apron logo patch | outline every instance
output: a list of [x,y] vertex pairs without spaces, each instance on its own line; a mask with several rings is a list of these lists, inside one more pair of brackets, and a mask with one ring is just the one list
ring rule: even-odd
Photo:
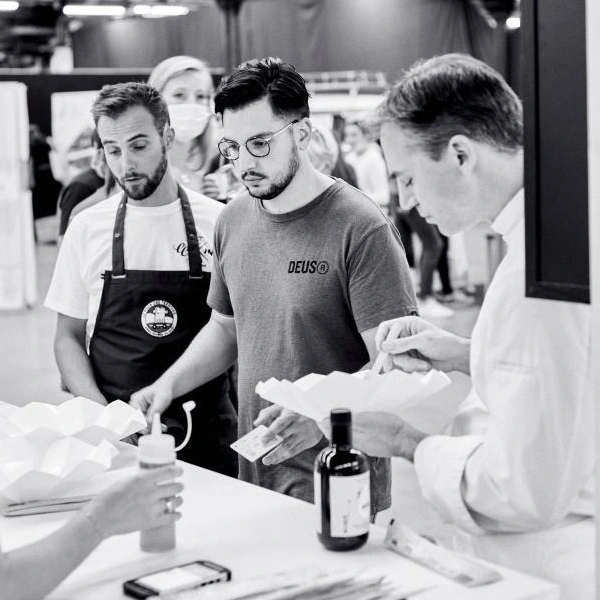
[[141,323],[145,331],[152,336],[157,337],[164,337],[170,334],[175,330],[177,323],[177,313],[174,307],[168,302],[161,300],[157,300],[148,304],[144,309],[141,316]]

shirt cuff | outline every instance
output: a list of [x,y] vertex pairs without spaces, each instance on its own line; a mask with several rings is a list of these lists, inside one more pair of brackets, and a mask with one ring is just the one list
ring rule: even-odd
[[468,459],[483,441],[481,436],[454,436],[428,436],[417,446],[414,457],[414,465],[423,495],[436,509],[444,519],[470,533],[478,535],[486,533],[474,520],[462,496],[462,480]]

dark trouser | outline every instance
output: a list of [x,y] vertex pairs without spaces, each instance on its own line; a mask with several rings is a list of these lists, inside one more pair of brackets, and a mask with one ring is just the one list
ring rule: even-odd
[[438,262],[437,269],[440,277],[442,288],[442,293],[445,295],[452,294],[453,289],[450,278],[448,256],[449,242],[449,238],[440,233],[443,245],[443,249]]
[[415,207],[403,215],[407,222],[420,239],[422,246],[419,268],[420,274],[420,289],[418,294],[419,298],[423,299],[431,296],[433,276],[443,249],[443,243],[440,234],[435,226],[426,222],[419,214]]

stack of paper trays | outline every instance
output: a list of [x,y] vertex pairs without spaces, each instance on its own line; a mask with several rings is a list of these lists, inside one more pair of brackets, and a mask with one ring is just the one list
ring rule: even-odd
[[94,446],[103,441],[118,441],[146,427],[146,422],[142,412],[119,400],[105,406],[83,397],[75,397],[59,405],[33,402],[19,408],[0,401],[0,439],[24,437],[37,444],[47,444],[64,437],[75,437]]
[[398,370],[394,370],[385,374],[373,375],[369,370],[351,374],[334,371],[328,375],[310,374],[294,382],[272,378],[265,382],[259,382],[256,387],[256,393],[268,401],[320,422],[329,416],[331,409],[346,408],[354,413],[365,412],[386,412],[398,415],[414,427],[428,434],[440,433],[455,413],[459,401],[443,402],[437,393],[450,384],[450,378],[443,372],[432,370],[425,374],[419,373],[408,374]]
[[[119,452],[110,442],[102,441],[96,446],[81,441],[75,438],[66,438],[57,440],[45,448],[22,438],[0,441],[0,454],[3,458],[0,464],[0,494],[11,502],[21,502],[46,498],[56,494],[68,485],[88,479],[110,468],[112,460]],[[10,457],[6,461],[3,457]]]
[[57,406],[36,402],[20,407],[0,402],[0,500],[1,504],[39,500],[54,497],[76,484],[83,484],[111,468],[113,460],[120,452],[113,444],[147,426],[142,412],[120,401],[114,402],[105,407],[86,398],[77,397]]

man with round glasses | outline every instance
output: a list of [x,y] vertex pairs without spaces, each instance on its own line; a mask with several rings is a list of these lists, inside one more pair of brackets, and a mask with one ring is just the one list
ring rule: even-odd
[[[306,152],[311,138],[307,90],[303,79],[292,66],[274,58],[246,62],[222,81],[215,95],[215,109],[223,117],[223,137],[218,145],[222,154],[232,162],[248,193],[227,204],[215,228],[215,266],[208,301],[213,310],[211,319],[183,355],[156,383],[131,398],[149,415],[166,410],[172,399],[225,369],[238,356],[239,436],[246,434],[258,424],[268,425],[270,434],[280,434],[285,440],[260,461],[251,463],[240,457],[240,478],[304,500],[313,501],[313,467],[315,456],[326,442],[315,422],[268,404],[255,394],[256,383],[272,378],[295,380],[309,373],[355,372],[375,356],[374,335],[380,321],[415,312],[416,303],[404,250],[397,234],[375,203],[353,187],[315,171]],[[372,506],[375,513],[390,506],[389,459],[372,459]]]

